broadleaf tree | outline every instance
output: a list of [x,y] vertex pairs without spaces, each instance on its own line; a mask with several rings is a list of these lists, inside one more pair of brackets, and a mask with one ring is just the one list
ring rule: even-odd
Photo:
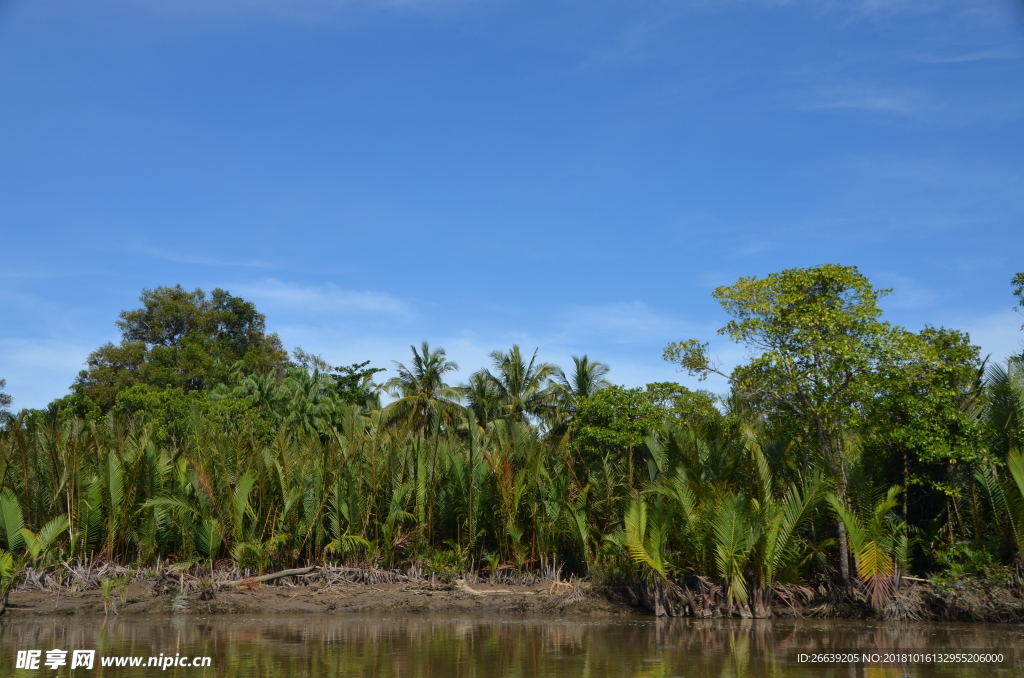
[[[849,431],[859,425],[882,380],[901,364],[914,359],[919,342],[912,334],[881,320],[882,311],[877,302],[890,290],[876,289],[856,267],[828,264],[805,268],[788,269],[763,277],[742,277],[734,285],[717,287],[712,294],[732,318],[718,333],[749,349],[753,357],[727,374],[708,357],[708,343],[694,339],[668,344],[663,357],[702,379],[714,372],[728,379],[736,393],[766,415],[790,418],[801,430],[805,445],[821,455],[836,482],[838,499],[846,506],[851,466],[845,439]],[[842,579],[849,582],[849,549],[845,525],[837,520],[840,551],[839,562]]]
[[183,391],[206,390],[231,379],[232,374],[255,374],[284,370],[289,365],[286,354],[277,335],[265,332],[265,318],[252,303],[221,289],[215,289],[209,296],[201,289],[187,291],[180,285],[142,290],[142,308],[122,312],[116,324],[123,335],[119,344],[107,343],[88,356],[86,370],[81,371],[73,387],[75,392],[88,398],[106,411],[115,405],[118,393],[139,384],[160,388],[175,388]]

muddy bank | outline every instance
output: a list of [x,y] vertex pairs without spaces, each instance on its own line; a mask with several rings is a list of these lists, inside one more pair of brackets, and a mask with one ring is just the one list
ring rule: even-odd
[[485,583],[438,584],[425,581],[338,584],[324,581],[304,583],[283,582],[243,584],[227,587],[200,586],[184,593],[159,581],[134,581],[123,591],[113,591],[107,596],[101,588],[84,589],[22,590],[11,592],[4,618],[54,615],[115,614],[119,616],[172,614],[195,615],[226,614],[308,614],[383,613],[492,613],[498,615],[529,614],[614,615],[638,615],[646,613],[605,592],[597,592],[587,583],[572,585],[492,585]]
[[[660,600],[635,586],[598,585],[585,581],[559,581],[533,576],[532,581],[492,583],[479,577],[443,581],[433,576],[351,568],[305,568],[245,579],[226,572],[211,578],[179,572],[140,572],[106,566],[98,571],[78,571],[61,582],[46,576],[30,577],[11,593],[2,618],[57,615],[150,615],[424,613],[478,613],[500,615],[551,614],[570,616],[613,615],[718,618],[750,616],[750,610],[727,605],[718,591],[680,589],[672,601]],[[772,597],[767,616],[780,618],[869,619],[1024,623],[1024,591],[1020,587],[983,580],[967,579],[943,586],[926,581],[904,584],[882,611],[873,608],[864,590],[780,586]]]

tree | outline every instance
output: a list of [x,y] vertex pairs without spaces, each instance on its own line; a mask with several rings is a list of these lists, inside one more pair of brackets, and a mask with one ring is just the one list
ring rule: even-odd
[[373,377],[376,373],[386,371],[385,368],[368,367],[370,360],[345,366],[334,366],[329,375],[333,381],[336,393],[344,402],[360,406],[368,410],[380,409],[380,386],[373,381]]
[[380,401],[379,392],[381,387],[373,382],[373,377],[376,373],[386,371],[385,368],[369,368],[370,360],[345,366],[332,366],[319,355],[309,353],[297,346],[292,352],[297,365],[308,372],[327,374],[333,382],[335,394],[345,403],[360,406],[368,410],[380,409]]
[[458,370],[457,363],[447,360],[445,348],[430,349],[428,342],[423,341],[419,350],[414,346],[410,346],[413,356],[411,368],[395,361],[398,374],[384,385],[396,399],[384,409],[385,421],[391,426],[406,425],[412,430],[422,434],[432,429],[435,424],[452,423],[461,416],[462,410],[458,403],[460,391],[444,382],[445,375]]
[[619,386],[610,386],[581,401],[576,413],[574,444],[583,456],[585,461],[598,459],[606,454],[610,454],[617,460],[626,460],[631,462],[634,452],[642,446],[645,437],[662,422],[662,414],[643,390],[639,388],[629,389]]
[[88,368],[80,373],[73,387],[79,393],[89,398],[107,412],[115,403],[118,393],[137,384],[188,391],[209,389],[227,380],[233,370],[244,375],[284,370],[288,365],[287,356],[276,334],[265,333],[265,317],[257,311],[254,304],[221,289],[215,289],[208,298],[203,290],[186,291],[181,285],[144,290],[140,298],[142,308],[122,312],[116,324],[123,334],[119,344],[108,343],[93,352],[87,360]]
[[572,372],[568,375],[559,367],[553,375],[555,385],[554,389],[559,408],[570,415],[584,399],[591,397],[601,390],[613,385],[605,378],[610,371],[610,367],[604,363],[590,360],[586,354],[581,357],[571,356],[574,363]]
[[[983,416],[985,361],[980,358],[980,348],[972,344],[967,333],[945,328],[927,327],[913,338],[917,340],[913,358],[894,365],[884,380],[880,380],[877,394],[867,406],[866,415],[867,424],[864,445],[872,456],[870,465],[879,482],[889,484],[897,473],[904,488],[902,515],[909,521],[911,490],[915,495],[915,501],[935,501],[934,489],[951,499],[961,491],[953,476],[967,465],[981,462],[985,455]],[[887,479],[877,478],[887,467],[891,476]]]
[[658,382],[645,385],[646,391],[657,406],[673,417],[692,425],[708,421],[717,421],[723,416],[715,405],[717,398],[713,393],[705,390],[692,391],[684,386],[673,382]]
[[581,357],[572,356],[574,364],[573,371],[567,376],[563,370],[558,369],[554,377],[559,387],[559,393],[567,402],[576,403],[594,395],[599,391],[612,385],[605,377],[610,373],[610,367],[604,363],[590,360],[586,354]]
[[[1020,306],[1024,308],[1024,272],[1019,272],[1011,279],[1011,283],[1014,287],[1013,293],[1018,299]],[[1021,329],[1024,329],[1023,325]]]
[[4,423],[10,416],[9,409],[13,401],[13,397],[3,392],[6,385],[6,379],[0,379],[0,424]]
[[459,387],[459,392],[473,414],[478,424],[484,426],[500,417],[502,413],[502,407],[501,396],[491,381],[482,370],[471,375],[468,383]]
[[574,365],[571,374],[566,374],[561,368],[557,368],[550,387],[552,406],[546,409],[545,423],[548,429],[548,435],[553,439],[557,439],[571,437],[573,423],[576,412],[581,402],[613,384],[605,378],[610,371],[609,366],[603,363],[590,360],[587,355],[572,357]]
[[[1012,279],[1010,283],[1014,286],[1013,293],[1018,299],[1020,307],[1024,309],[1024,272],[1017,273]],[[1020,360],[1024,360],[1024,352],[1022,352],[1020,356]],[[1024,331],[1024,325],[1020,328]],[[1021,312],[1019,308],[1016,311]]]
[[537,349],[527,363],[518,345],[513,345],[508,352],[495,351],[490,354],[493,362],[494,373],[486,369],[479,372],[481,379],[488,383],[494,392],[501,409],[501,416],[523,421],[530,415],[542,418],[551,411],[553,404],[553,394],[549,382],[559,369],[554,364],[537,362]]
[[[663,357],[702,379],[713,372],[726,377],[741,396],[769,416],[789,417],[801,426],[806,440],[820,453],[837,483],[837,497],[846,505],[850,466],[845,443],[846,433],[860,422],[866,405],[876,394],[879,384],[894,367],[913,358],[916,344],[911,334],[880,320],[882,313],[877,301],[890,290],[877,290],[857,268],[828,264],[809,268],[789,269],[764,277],[741,277],[735,285],[717,288],[713,295],[733,318],[718,333],[746,346],[756,357],[725,375],[707,356],[707,344],[694,339],[668,345]],[[849,554],[845,524],[837,522],[840,546],[840,571],[844,582],[849,582]]]

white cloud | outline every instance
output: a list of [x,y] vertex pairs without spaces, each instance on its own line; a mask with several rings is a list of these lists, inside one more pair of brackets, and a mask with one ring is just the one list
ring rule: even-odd
[[70,341],[58,339],[2,338],[0,342],[0,377],[8,380],[4,391],[14,397],[13,409],[18,410],[25,408],[41,408],[55,398],[65,394],[80,369],[83,369],[85,359],[96,346],[86,346]]
[[642,301],[632,302],[574,306],[569,308],[564,315],[562,337],[581,338],[599,336],[603,342],[618,343],[646,343],[652,340],[665,341],[687,332],[687,323],[669,313],[655,311]]
[[344,290],[333,284],[317,285],[304,285],[282,281],[277,279],[266,279],[255,283],[236,285],[232,286],[246,297],[250,297],[260,305],[299,311],[368,313],[395,316],[409,316],[413,313],[404,302],[385,292]]
[[481,4],[489,0],[183,0],[169,3],[140,2],[136,0],[120,0],[121,4],[137,9],[156,12],[166,16],[180,18],[192,18],[198,16],[215,19],[233,17],[240,15],[249,16],[261,15],[301,22],[319,22],[340,17],[343,13],[357,11],[414,12],[422,14],[435,14],[470,5]]
[[247,260],[243,261],[215,258],[199,255],[181,254],[157,248],[143,246],[134,248],[134,250],[157,258],[176,263],[225,267],[279,268],[278,265],[258,260]]
[[923,92],[892,89],[886,90],[871,86],[856,84],[846,84],[823,87],[813,94],[806,96],[799,106],[804,110],[849,110],[903,116],[912,116],[934,106],[929,96]]
[[1011,310],[1007,310],[970,319],[966,319],[959,323],[951,326],[962,328],[969,332],[973,343],[982,348],[982,356],[990,355],[992,361],[1002,361],[1013,355],[1020,355],[1024,350],[1024,333],[1020,330],[1024,321],[1024,316]]
[[893,289],[892,295],[882,300],[881,305],[887,309],[909,310],[933,307],[951,295],[942,295],[912,278],[892,272],[875,275],[876,287]]
[[944,56],[930,55],[922,55],[915,58],[916,61],[929,64],[955,64],[991,60],[1008,60],[1019,59],[1023,56],[1020,52],[1008,50],[985,50],[961,54]]

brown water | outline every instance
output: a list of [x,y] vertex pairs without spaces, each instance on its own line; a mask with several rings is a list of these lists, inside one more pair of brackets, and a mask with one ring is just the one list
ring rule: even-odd
[[[218,617],[104,618],[69,617],[40,620],[7,620],[0,624],[0,676],[153,676],[295,678],[302,676],[347,676],[420,678],[561,677],[729,678],[736,676],[832,676],[844,678],[880,678],[890,676],[1024,676],[1024,626],[821,621],[671,620],[590,620],[395,615],[368,617],[316,616],[279,618]],[[801,653],[884,653],[895,650],[928,653],[1004,654],[1003,661],[966,664],[930,661],[850,663],[819,665],[799,661]],[[210,667],[145,667],[149,658],[210,656]],[[41,650],[39,669],[15,669],[18,650]],[[72,650],[95,650],[94,669],[71,668]],[[142,657],[141,668],[102,666],[104,657]],[[56,669],[45,667],[47,650],[67,650],[67,664]]]

